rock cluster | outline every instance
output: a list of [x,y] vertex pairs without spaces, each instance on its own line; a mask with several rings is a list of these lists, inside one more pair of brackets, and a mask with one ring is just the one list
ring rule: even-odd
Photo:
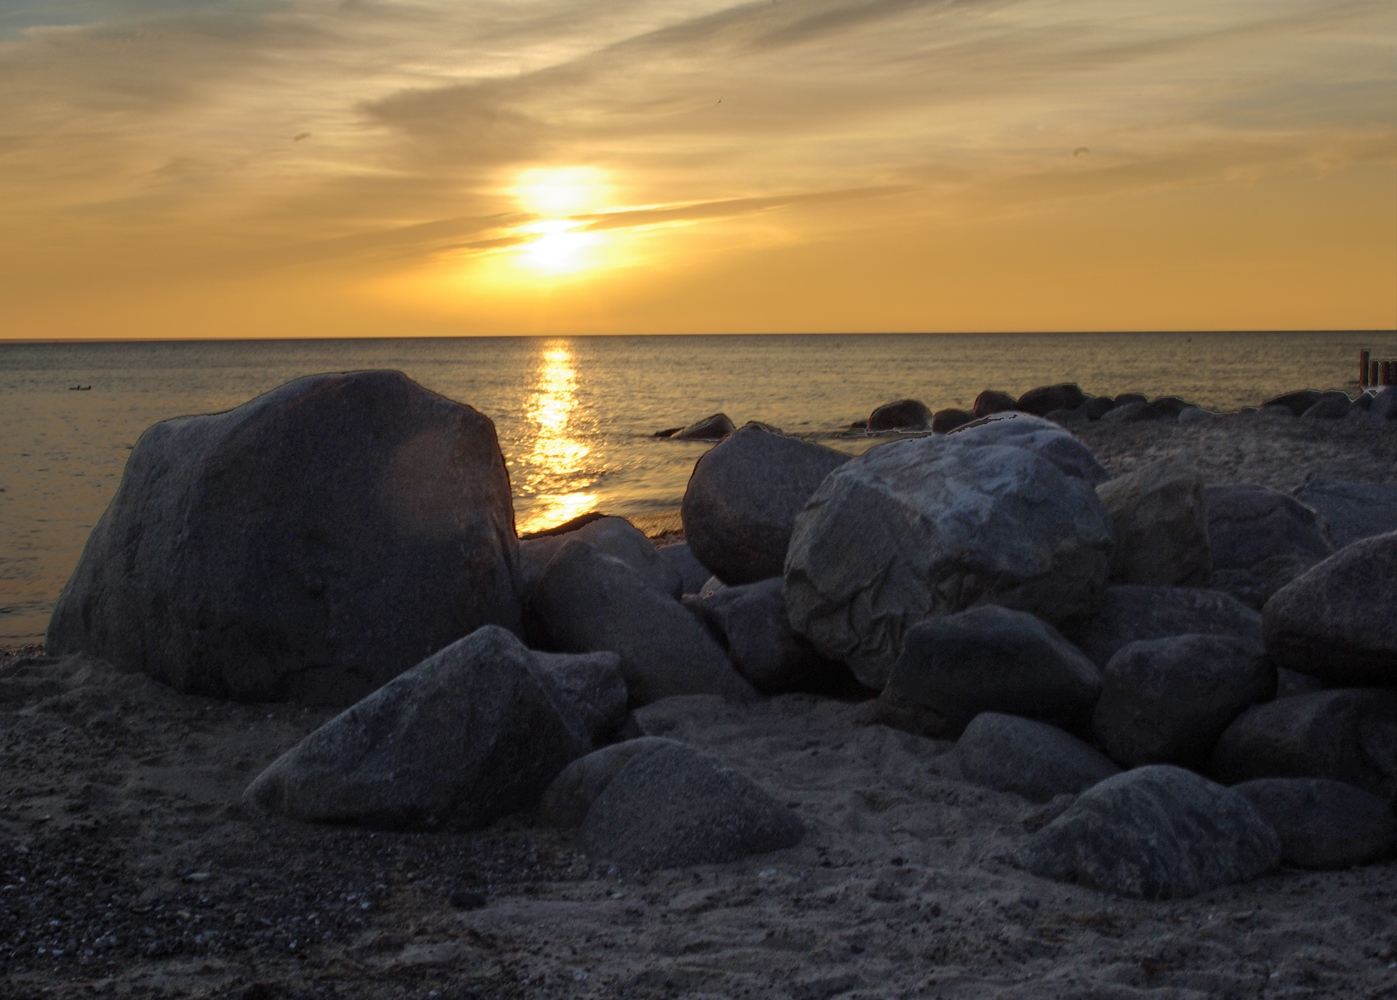
[[[481,825],[522,809],[571,831],[588,854],[644,869],[723,862],[800,843],[803,822],[750,776],[681,742],[645,735],[647,713],[705,698],[736,703],[797,691],[861,700],[860,720],[955,742],[952,759],[963,779],[1044,804],[1013,858],[1028,872],[1142,898],[1177,898],[1254,877],[1282,863],[1316,868],[1369,862],[1391,852],[1397,774],[1397,530],[1371,510],[1397,500],[1358,484],[1316,482],[1297,498],[1252,485],[1208,486],[1188,458],[1161,459],[1114,480],[1069,428],[1082,420],[1202,419],[1183,400],[1089,397],[1073,384],[978,397],[973,412],[934,413],[913,399],[879,408],[866,426],[905,434],[856,458],[719,414],[672,435],[720,442],[698,459],[683,502],[685,543],[658,548],[624,519],[591,515],[536,537],[516,539],[505,468],[488,419],[389,372],[303,378],[226,414],[165,422],[146,432],[55,613],[48,640],[57,652],[85,650],[188,690],[241,699],[293,699],[351,706],[279,758],[247,788],[248,801],[305,820],[406,828]],[[1279,397],[1262,408],[1282,420],[1397,416],[1397,392],[1351,400],[1306,392]]]

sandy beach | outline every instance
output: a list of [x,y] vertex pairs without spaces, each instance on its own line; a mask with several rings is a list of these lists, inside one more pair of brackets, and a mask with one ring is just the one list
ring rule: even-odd
[[[666,699],[635,713],[642,731],[689,742],[746,773],[796,811],[807,830],[800,846],[732,864],[642,873],[586,858],[564,834],[521,814],[482,830],[408,834],[300,824],[242,806],[241,791],[266,765],[333,714],[331,710],[224,702],[188,696],[82,656],[51,660],[32,648],[0,655],[0,761],[6,777],[0,808],[0,953],[7,996],[278,997],[511,997],[1036,998],[1397,997],[1397,860],[1334,873],[1281,868],[1252,882],[1169,903],[1126,900],[1030,876],[1006,860],[1035,824],[1034,804],[962,781],[947,744],[860,722],[859,704],[791,694],[739,707],[705,695]],[[1397,480],[1397,433],[1377,423],[1228,415],[1190,423],[1091,424],[1076,431],[1114,476],[1162,454],[1190,451],[1209,482],[1256,482],[1288,490],[1314,477],[1367,481]],[[646,533],[673,538],[673,526],[658,518]]]

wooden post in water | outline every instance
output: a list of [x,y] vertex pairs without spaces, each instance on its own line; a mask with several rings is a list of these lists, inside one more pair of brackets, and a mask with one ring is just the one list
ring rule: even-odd
[[1359,374],[1358,382],[1361,388],[1369,385],[1370,363],[1371,352],[1365,349],[1360,351]]
[[1369,386],[1377,386],[1379,379],[1379,374],[1380,362],[1376,361],[1370,361],[1370,369]]

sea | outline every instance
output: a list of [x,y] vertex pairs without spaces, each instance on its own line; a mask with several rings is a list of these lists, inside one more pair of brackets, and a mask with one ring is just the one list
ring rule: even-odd
[[144,428],[169,417],[225,411],[296,377],[325,372],[394,368],[446,397],[468,404],[493,419],[511,478],[517,529],[539,530],[593,509],[641,520],[678,509],[693,464],[712,444],[657,438],[654,434],[723,411],[738,425],[754,419],[855,454],[887,439],[848,433],[848,427],[885,402],[915,397],[934,409],[969,406],[986,387],[1017,394],[1039,385],[1073,381],[1092,394],[1177,395],[1213,410],[1235,410],[1296,388],[1350,388],[1356,379],[1358,352],[1366,347],[1377,358],[1397,358],[1397,332],[1311,332],[758,335],[31,343],[0,343],[0,648],[41,641],[55,600],[81,555],[86,539],[116,490],[128,455]]

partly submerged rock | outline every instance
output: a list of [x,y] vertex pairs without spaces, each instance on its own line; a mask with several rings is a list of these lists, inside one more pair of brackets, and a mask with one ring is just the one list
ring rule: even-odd
[[1316,676],[1328,685],[1370,685],[1397,686],[1397,550],[1397,531],[1358,541],[1322,561],[1275,593],[1267,602],[1262,612],[1262,630],[1267,652],[1278,665]]
[[827,658],[847,662],[861,683],[878,689],[885,683],[908,629],[925,618],[951,614],[977,604],[996,604],[1029,612],[1051,621],[1089,614],[1104,585],[1112,541],[1110,521],[1092,487],[1027,448],[978,443],[956,444],[964,430],[949,435],[902,441],[876,448],[831,473],[797,518],[785,566],[785,596],[791,624]]
[[392,829],[432,828],[445,823],[475,827],[532,805],[550,782],[568,763],[590,750],[591,741],[582,720],[532,654],[512,634],[496,626],[485,626],[428,658],[320,727],[272,763],[247,789],[246,799],[299,820],[354,823]]
[[632,708],[669,695],[707,693],[743,700],[756,696],[753,688],[737,674],[709,632],[676,600],[658,592],[630,567],[578,539],[567,540],[550,562],[532,592],[531,609],[553,648],[571,652],[613,651],[620,654]]
[[226,413],[166,420],[146,430],[131,453],[118,491],[94,530],[49,622],[47,644],[54,653],[85,651],[127,670],[144,672],[184,692],[254,701],[349,705],[429,655],[486,623],[521,628],[510,482],[491,421],[471,408],[430,392],[398,372],[370,371],[299,378]]
[[726,863],[747,856],[796,846],[805,832],[798,817],[748,777],[695,750],[682,745],[668,745],[641,752],[625,763],[594,799],[579,830],[579,844],[587,854],[643,869],[659,869],[698,864]]
[[1233,637],[1210,635],[1185,635],[1133,642],[1115,653],[1102,672],[1104,686],[1093,710],[1093,732],[1110,757],[1127,767],[1161,762],[1196,768],[1204,763],[1221,733],[1247,706],[1273,698],[1277,686],[1276,671],[1254,643]]
[[751,583],[781,574],[795,518],[828,474],[848,461],[849,456],[824,447],[748,425],[699,458],[688,483],[681,508],[686,540],[693,556],[727,584]]
[[934,413],[932,420],[931,427],[934,432],[944,434],[976,419],[974,414],[968,411],[956,408],[945,408]]
[[1043,719],[1067,725],[1083,722],[1102,686],[1098,668],[1050,625],[1028,613],[995,606],[982,606],[944,617],[928,619],[908,630],[900,655],[875,706],[869,709],[871,719],[934,738],[956,738],[970,721],[986,711]]
[[1281,862],[1306,868],[1331,870],[1369,863],[1386,855],[1394,844],[1394,819],[1391,804],[1376,796],[1343,783],[1326,779],[1262,778],[1233,786],[1276,830],[1281,841]]
[[1099,485],[1096,490],[1115,526],[1115,543],[1110,578],[1113,583],[1151,585],[1206,586],[1211,578],[1213,564],[1204,505],[1204,483],[1190,455],[1173,455],[1143,464],[1130,473]]
[[925,430],[931,425],[932,413],[923,402],[913,399],[904,399],[880,406],[872,412],[867,421],[866,428],[872,432],[895,430]]
[[1035,388],[1025,392],[1017,401],[1017,409],[1030,414],[1041,417],[1054,410],[1074,410],[1086,401],[1086,395],[1075,382]]
[[978,784],[1018,794],[1034,802],[1047,802],[1060,795],[1075,795],[1120,771],[1114,762],[1078,738],[1050,724],[1013,715],[985,712],[973,718],[957,741],[954,753],[965,778]]
[[732,433],[736,428],[727,414],[717,413],[693,423],[674,433],[671,438],[679,440],[717,441]]
[[972,407],[973,415],[978,418],[996,413],[1016,410],[1018,405],[1016,398],[1002,391],[990,390],[985,390],[978,395]]
[[1276,832],[1242,795],[1186,770],[1169,765],[1153,765],[1124,772],[1090,787],[1059,817],[1033,835],[1016,853],[1017,864],[1034,874],[1059,881],[1072,881],[1099,890],[1137,898],[1158,900],[1184,898],[1225,885],[1244,882],[1277,866],[1280,856],[1280,842]]

